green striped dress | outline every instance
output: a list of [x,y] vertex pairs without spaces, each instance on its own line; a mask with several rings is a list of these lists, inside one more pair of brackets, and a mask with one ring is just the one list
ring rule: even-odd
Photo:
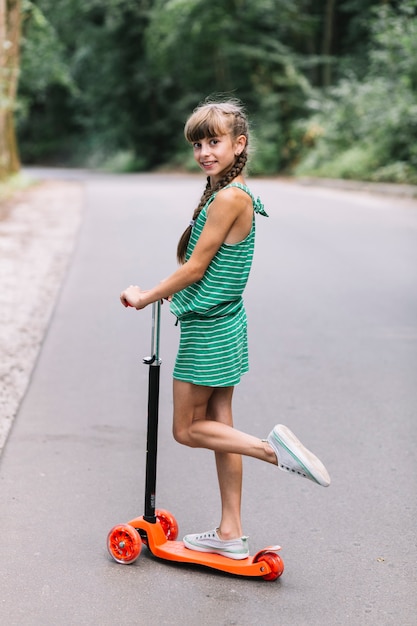
[[[235,244],[223,243],[209,265],[202,279],[179,292],[173,296],[170,307],[171,311],[179,320],[181,329],[180,343],[173,374],[175,379],[199,385],[214,387],[226,387],[238,384],[242,375],[248,371],[248,352],[246,315],[242,295],[247,282],[252,263],[255,239],[255,217],[254,215],[251,231],[244,240]],[[190,257],[206,222],[208,207],[216,196],[215,192],[209,199],[194,223],[186,255],[186,261]],[[246,192],[252,199],[254,212],[267,216],[260,199],[256,200],[248,188],[240,183],[232,183],[223,188],[237,187]]]

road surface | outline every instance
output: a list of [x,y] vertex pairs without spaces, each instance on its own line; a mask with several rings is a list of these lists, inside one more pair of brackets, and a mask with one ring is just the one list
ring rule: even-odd
[[[200,195],[202,179],[177,175],[92,176],[78,173],[84,179],[85,211],[76,249],[27,392],[0,460],[0,528],[1,582],[0,623],[9,626],[91,626],[158,625],[247,626],[271,623],[286,626],[415,625],[417,612],[416,541],[417,202],[354,192],[302,187],[280,181],[253,179],[251,187],[264,201],[270,219],[257,218],[257,241],[254,265],[246,293],[251,369],[235,392],[235,426],[264,438],[275,423],[286,423],[323,459],[333,479],[327,490],[252,459],[245,459],[243,518],[252,553],[269,544],[280,543],[286,570],[275,583],[234,577],[201,568],[163,563],[144,550],[136,563],[125,567],[112,561],[106,551],[106,535],[112,526],[142,514],[145,462],[147,367],[140,362],[149,352],[151,311],[124,310],[117,299],[122,288],[134,282],[146,289],[175,269],[175,245]],[[179,332],[166,304],[162,310],[160,425],[157,506],[170,510],[178,520],[181,534],[206,530],[218,523],[219,506],[212,452],[181,447],[171,437],[171,374]]]

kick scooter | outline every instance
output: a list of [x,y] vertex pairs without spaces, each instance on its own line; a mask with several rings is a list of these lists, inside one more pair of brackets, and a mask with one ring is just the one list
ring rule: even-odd
[[147,442],[144,515],[123,524],[114,526],[110,531],[107,538],[107,547],[112,558],[117,562],[123,564],[133,563],[140,555],[143,543],[155,557],[170,561],[199,565],[241,576],[260,577],[268,581],[276,580],[284,572],[284,563],[277,553],[281,546],[270,546],[243,560],[233,560],[218,554],[198,552],[185,547],[183,541],[177,541],[178,525],[174,516],[167,511],[155,508],[159,395],[160,366],[159,349],[160,317],[161,302],[152,305],[152,329],[151,356],[143,358],[143,363],[149,366],[148,409]]

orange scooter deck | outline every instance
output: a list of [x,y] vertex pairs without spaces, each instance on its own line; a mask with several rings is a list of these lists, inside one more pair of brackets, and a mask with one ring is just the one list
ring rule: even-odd
[[[167,540],[163,530],[159,523],[152,524],[143,519],[143,517],[139,517],[128,522],[128,525],[138,530],[145,531],[147,536],[147,545],[152,554],[156,557],[171,561],[187,563],[205,566],[237,575],[246,576],[264,577],[272,573],[272,569],[268,561],[262,559],[262,555],[267,552],[278,552],[281,548],[276,545],[265,548],[253,556],[240,560],[234,560],[217,554],[194,551],[186,548],[182,541],[175,541]],[[279,575],[283,572],[283,562],[282,565],[282,570]]]

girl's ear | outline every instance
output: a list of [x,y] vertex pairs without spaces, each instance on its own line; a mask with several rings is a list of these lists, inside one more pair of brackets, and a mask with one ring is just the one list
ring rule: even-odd
[[245,135],[241,135],[236,139],[235,146],[235,155],[236,157],[240,155],[243,151],[246,146],[247,142],[247,138]]

